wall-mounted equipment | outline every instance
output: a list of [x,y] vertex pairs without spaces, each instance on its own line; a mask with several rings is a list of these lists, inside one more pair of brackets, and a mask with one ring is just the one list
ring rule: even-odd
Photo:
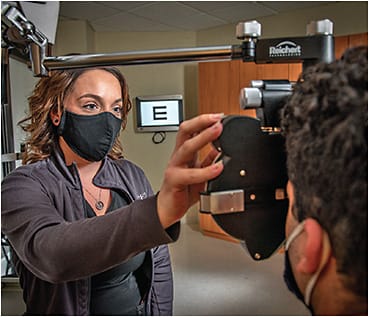
[[182,95],[160,95],[158,96],[143,96],[135,98],[136,129],[137,132],[160,132],[177,131],[181,122],[183,121],[184,114],[183,105],[183,99]]

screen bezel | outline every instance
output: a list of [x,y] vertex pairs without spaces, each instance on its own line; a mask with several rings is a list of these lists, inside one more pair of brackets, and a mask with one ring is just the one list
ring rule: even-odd
[[[135,128],[136,132],[173,132],[178,131],[180,123],[183,121],[184,115],[183,99],[182,95],[160,95],[156,96],[139,96],[135,98],[135,103],[136,123]],[[178,124],[172,125],[174,124],[166,125],[147,125],[143,126],[141,118],[141,102],[156,101],[174,101],[178,101],[178,108],[179,120]]]

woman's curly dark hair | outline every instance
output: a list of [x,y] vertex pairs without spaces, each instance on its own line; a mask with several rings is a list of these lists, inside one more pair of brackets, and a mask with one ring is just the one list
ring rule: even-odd
[[368,242],[368,201],[368,190],[367,186],[368,176],[368,87],[367,46],[352,48],[345,52],[341,59],[329,64],[319,64],[306,69],[302,74],[294,88],[294,92],[282,112],[281,128],[286,138],[287,161],[289,178],[293,184],[295,192],[295,215],[300,222],[307,217],[315,218],[328,233],[337,262],[338,270],[346,286],[360,296],[367,296]]
[[[25,146],[25,152],[22,159],[23,164],[35,162],[49,157],[58,142],[58,136],[55,128],[51,121],[50,112],[64,111],[64,100],[80,76],[92,68],[77,68],[79,69],[61,70],[52,71],[48,77],[41,78],[37,84],[32,94],[28,99],[29,105],[29,112],[27,117],[18,123],[28,135]],[[120,71],[114,67],[97,67],[94,69],[100,69],[108,72],[117,78],[121,86],[123,104],[121,116],[123,120],[122,125],[122,130],[126,126],[128,114],[132,106],[129,94],[128,86],[126,80]],[[109,154],[110,158],[117,159],[123,156],[123,152],[119,137],[117,137],[112,149]]]

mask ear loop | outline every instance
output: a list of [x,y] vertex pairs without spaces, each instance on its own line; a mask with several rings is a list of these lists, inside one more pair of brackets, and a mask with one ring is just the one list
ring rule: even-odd
[[309,281],[306,288],[305,293],[304,300],[305,304],[309,307],[313,290],[316,284],[318,278],[321,272],[327,263],[328,259],[329,259],[331,247],[328,235],[324,230],[323,240],[322,257],[322,259],[318,269],[313,276]]
[[301,234],[304,229],[305,220],[304,220],[295,227],[293,231],[290,235],[285,241],[285,244],[284,244],[286,252],[288,250],[290,245],[295,239],[299,234]]
[[61,115],[60,119],[60,123],[57,127],[57,132],[60,137],[63,134],[64,130],[65,123],[66,117],[65,119],[66,115],[64,110],[63,113]]

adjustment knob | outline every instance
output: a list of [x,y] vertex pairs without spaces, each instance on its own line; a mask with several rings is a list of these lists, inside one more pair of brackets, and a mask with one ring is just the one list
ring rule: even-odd
[[332,35],[333,33],[333,22],[332,22],[328,19],[323,19],[325,20],[315,21],[311,21],[307,26],[306,32],[308,36],[317,35]]
[[259,108],[262,104],[262,94],[259,88],[242,88],[240,94],[240,105],[241,109],[252,109]]
[[238,39],[255,38],[261,36],[261,24],[255,20],[247,22],[241,22],[237,24],[236,31],[236,35]]

